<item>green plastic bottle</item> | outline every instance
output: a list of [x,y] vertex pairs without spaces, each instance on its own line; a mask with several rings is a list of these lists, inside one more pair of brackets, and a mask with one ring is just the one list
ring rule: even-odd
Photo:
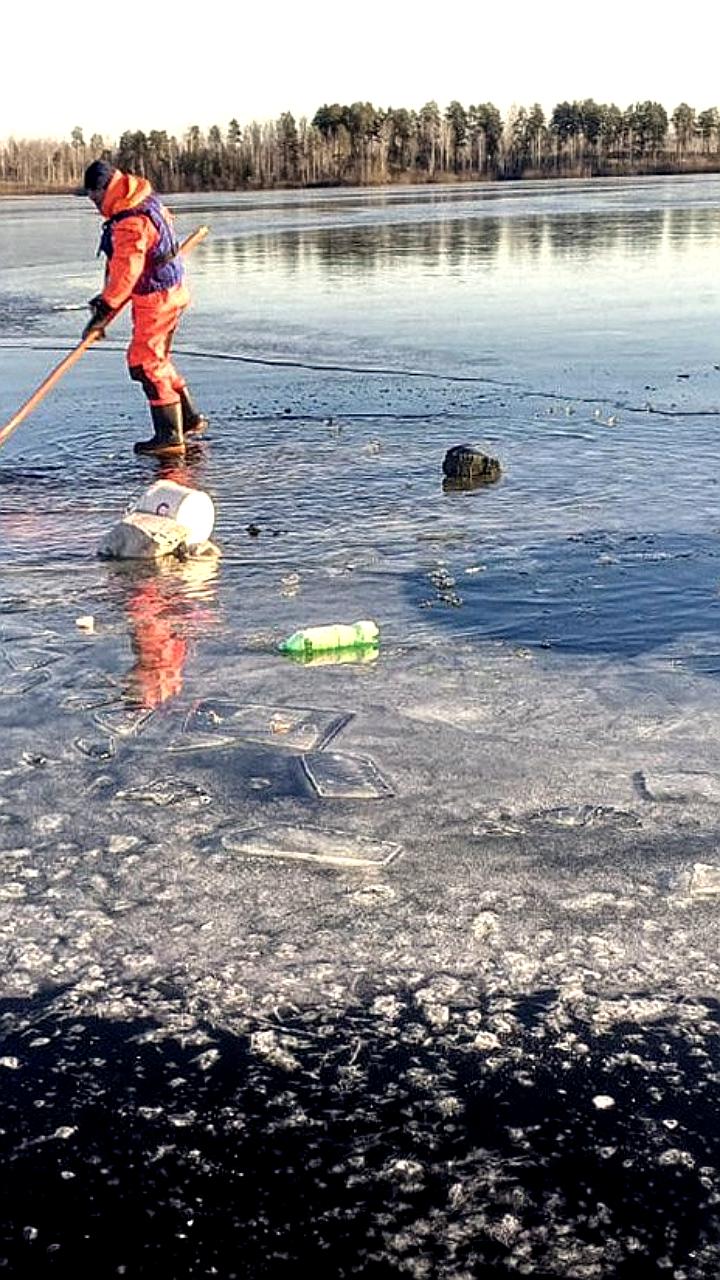
[[305,628],[295,632],[279,645],[281,652],[294,656],[310,657],[315,654],[336,650],[367,647],[379,644],[379,629],[372,620],[362,620],[352,624],[340,624]]

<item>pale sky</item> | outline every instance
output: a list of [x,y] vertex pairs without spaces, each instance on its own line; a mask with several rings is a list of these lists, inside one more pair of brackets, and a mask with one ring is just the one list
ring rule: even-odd
[[246,0],[245,6],[213,0],[139,5],[122,0],[16,0],[4,8],[1,28],[3,63],[0,79],[0,137],[67,137],[75,124],[114,140],[125,129],[162,129],[179,134],[191,124],[225,126],[234,115],[241,124],[275,118],[284,110],[310,118],[322,103],[369,100],[376,106],[417,108],[434,98],[442,109],[455,97],[466,106],[490,100],[505,114],[512,104],[530,106],[537,101],[549,112],[559,100],[589,97],[623,107],[649,98],[661,102],[670,113],[683,99],[699,110],[720,104],[718,53],[720,10],[716,0],[697,0],[687,11],[662,5],[659,0],[607,0],[595,6],[570,0],[455,0],[362,0],[357,5],[302,4],[295,0]]

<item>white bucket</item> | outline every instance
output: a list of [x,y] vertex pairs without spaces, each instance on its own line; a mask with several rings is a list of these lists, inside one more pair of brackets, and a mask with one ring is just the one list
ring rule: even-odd
[[209,495],[203,491],[189,488],[170,480],[158,480],[146,490],[136,506],[136,510],[141,513],[168,517],[175,520],[187,530],[187,546],[197,546],[207,541],[212,534],[215,516],[214,505]]

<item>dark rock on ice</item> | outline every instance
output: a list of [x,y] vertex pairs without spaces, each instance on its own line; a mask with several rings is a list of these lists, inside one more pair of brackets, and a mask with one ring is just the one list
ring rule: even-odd
[[473,487],[496,482],[501,476],[501,467],[499,461],[490,457],[472,445],[465,444],[452,447],[446,452],[442,467],[445,478],[444,488]]

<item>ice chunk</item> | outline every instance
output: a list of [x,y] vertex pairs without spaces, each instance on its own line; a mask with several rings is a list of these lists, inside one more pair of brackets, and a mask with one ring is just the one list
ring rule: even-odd
[[108,842],[108,852],[113,855],[119,855],[127,853],[141,846],[142,840],[137,836],[115,833],[110,835]]
[[333,799],[350,798],[370,799],[391,796],[394,792],[371,758],[335,752],[316,752],[302,756],[303,767],[312,785],[320,797]]
[[223,836],[222,843],[228,850],[246,855],[294,859],[328,864],[358,866],[379,866],[388,864],[401,853],[401,846],[392,842],[380,841],[332,830],[282,824],[279,823]]
[[607,1110],[612,1109],[615,1105],[615,1100],[612,1096],[600,1094],[593,1097],[592,1102],[597,1110]]
[[173,743],[173,749],[191,749],[197,746],[220,746],[239,741],[248,741],[274,747],[283,747],[301,752],[318,751],[340,732],[352,717],[352,713],[297,707],[237,703],[219,699],[206,699],[198,704],[188,715],[183,726],[183,737]]
[[30,648],[23,649],[19,645],[6,652],[5,658],[14,671],[25,673],[39,671],[59,661],[64,655],[56,651]]
[[0,696],[16,696],[25,694],[48,680],[47,672],[40,671],[33,671],[29,672],[19,671],[10,675],[5,679],[0,679]]
[[121,695],[117,688],[106,686],[102,688],[70,692],[60,704],[64,710],[81,712],[111,705],[121,701]]
[[53,1138],[60,1140],[66,1140],[73,1136],[77,1131],[77,1126],[72,1126],[67,1125],[63,1126],[59,1126],[52,1135]]
[[98,760],[107,760],[113,757],[115,753],[115,743],[113,737],[91,739],[86,737],[81,737],[75,740],[75,747],[83,754],[91,759]]
[[520,836],[525,833],[523,825],[516,820],[513,815],[503,810],[490,810],[479,818],[478,822],[471,827],[473,834],[483,836],[495,836],[507,838]]
[[187,802],[194,807],[200,807],[211,803],[211,797],[201,786],[176,777],[164,777],[150,781],[145,785],[116,792],[116,798],[144,803],[151,803],[161,807]]
[[608,806],[584,804],[562,806],[534,812],[528,815],[530,821],[565,827],[581,827],[603,825],[611,825],[627,828],[637,828],[642,824],[636,814],[629,811],[618,810]]
[[300,1068],[299,1060],[283,1046],[283,1038],[278,1036],[274,1030],[264,1030],[253,1033],[250,1040],[251,1051],[273,1066],[285,1071],[293,1071]]
[[141,707],[133,707],[124,706],[97,712],[92,718],[97,725],[111,734],[123,737],[137,736],[146,728],[148,722],[154,713],[152,709]]
[[658,801],[670,801],[681,802],[690,798],[701,799],[716,803],[720,802],[720,777],[700,770],[674,771],[651,771],[646,776],[646,785],[652,799]]
[[720,895],[720,866],[709,864],[695,863],[690,877],[689,892],[692,897],[715,897]]

